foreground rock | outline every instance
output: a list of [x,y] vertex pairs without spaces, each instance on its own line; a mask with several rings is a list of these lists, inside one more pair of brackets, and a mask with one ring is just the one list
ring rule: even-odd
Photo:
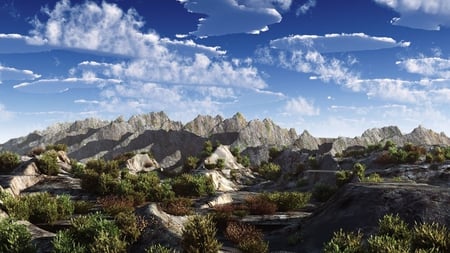
[[450,225],[450,201],[450,189],[445,187],[439,187],[423,184],[389,183],[370,184],[348,184],[337,192],[328,202],[301,225],[302,242],[298,247],[298,252],[321,252],[324,243],[331,239],[333,232],[342,228],[346,231],[360,230],[367,235],[375,232],[379,219],[386,214],[397,214],[409,224],[414,224],[414,222],[436,222],[448,226]]

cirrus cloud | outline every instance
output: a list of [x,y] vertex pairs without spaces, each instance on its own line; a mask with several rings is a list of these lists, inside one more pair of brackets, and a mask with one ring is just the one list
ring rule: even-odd
[[313,49],[321,53],[345,52],[383,49],[397,47],[408,47],[411,42],[398,42],[392,38],[388,37],[380,37],[370,36],[363,33],[355,33],[349,34],[344,33],[340,34],[327,34],[322,36],[316,35],[294,35],[273,40],[270,43],[271,47],[279,49],[292,50],[309,50]]

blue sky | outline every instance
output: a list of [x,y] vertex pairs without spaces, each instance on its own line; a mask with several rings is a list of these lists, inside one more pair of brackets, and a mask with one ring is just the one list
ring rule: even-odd
[[450,2],[446,0],[168,0],[49,1],[0,0],[0,143],[59,122],[66,122],[89,117],[97,117],[110,120],[153,111],[165,111],[172,119],[187,122],[200,114],[221,115],[227,118],[240,111],[249,119],[271,118],[283,127],[294,127],[299,134],[305,129],[314,135],[322,137],[355,136],[369,128],[396,125],[406,133],[419,125],[450,134]]

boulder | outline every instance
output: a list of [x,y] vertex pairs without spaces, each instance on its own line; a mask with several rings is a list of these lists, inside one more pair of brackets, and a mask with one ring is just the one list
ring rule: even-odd
[[130,159],[126,161],[126,167],[130,172],[132,174],[136,174],[139,172],[147,172],[155,170],[160,168],[160,167],[157,161],[153,158],[152,158],[147,154],[137,154]]

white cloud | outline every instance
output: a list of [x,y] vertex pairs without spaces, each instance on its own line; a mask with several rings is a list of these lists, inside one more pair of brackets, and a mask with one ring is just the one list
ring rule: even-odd
[[[292,70],[297,72],[309,74],[314,74],[314,76],[310,77],[313,81],[318,79],[324,82],[333,82],[340,84],[351,83],[358,79],[358,75],[354,73],[348,68],[346,63],[334,58],[328,58],[316,51],[291,51],[293,52],[285,51],[269,51],[264,49],[261,51],[257,51],[257,56],[259,61],[266,64],[277,65],[283,68]],[[270,58],[270,60],[266,59]]]
[[323,36],[315,35],[293,35],[286,37],[273,40],[270,43],[271,47],[279,49],[290,50],[314,50],[321,53],[340,52],[345,52],[369,50],[374,50],[398,47],[407,47],[411,44],[408,42],[398,42],[392,38],[388,37],[376,37],[367,35],[363,33],[358,33],[348,34],[342,33],[344,34],[327,34]]
[[160,59],[160,61],[154,61],[145,59],[141,59],[129,62],[125,62],[118,64],[103,64],[92,62],[84,62],[79,65],[83,72],[88,71],[93,71],[97,73],[102,73],[110,78],[117,78],[123,80],[148,81],[181,85],[210,86],[224,86],[253,89],[263,89],[268,87],[265,81],[260,77],[257,69],[248,64],[244,61],[222,61],[218,60],[214,61],[203,54],[196,54],[194,59],[173,57],[173,59]]
[[190,34],[200,37],[214,36],[241,33],[256,33],[268,30],[268,25],[280,22],[282,18],[276,7],[283,9],[288,9],[291,4],[291,0],[280,0],[274,1],[262,0],[243,0],[239,1],[235,0],[219,0],[215,1],[205,0],[179,0],[188,11],[207,15],[207,17],[200,19],[197,30]]
[[85,76],[80,78],[74,77],[63,79],[42,79],[32,82],[26,82],[15,85],[13,87],[21,91],[35,93],[60,93],[65,92],[71,89],[82,88],[100,88],[110,84],[119,84],[121,80],[113,79],[106,79],[98,78],[89,74],[85,75]]
[[389,7],[400,13],[400,17],[394,18],[392,21],[393,24],[415,28],[430,30],[439,30],[441,26],[445,26],[450,27],[450,1],[446,0],[374,0],[375,2]]
[[287,101],[285,106],[284,109],[286,115],[291,115],[310,116],[315,116],[320,114],[320,109],[315,107],[314,102],[308,100],[302,97],[296,97],[298,98],[294,98]]
[[438,57],[432,57],[428,58],[407,59],[402,61],[398,61],[397,64],[404,68],[404,69],[410,73],[419,74],[428,77],[441,78],[450,79],[450,59],[445,59]]
[[307,13],[311,8],[315,7],[317,3],[316,0],[308,0],[307,2],[302,5],[297,9],[296,14],[298,16],[302,14],[303,15]]
[[0,84],[5,80],[32,80],[41,77],[41,75],[37,74],[30,70],[23,70],[10,67],[7,67],[0,65]]
[[202,53],[213,56],[222,55],[226,52],[217,47],[210,47],[197,44],[191,40],[183,41],[161,38],[156,32],[152,31],[145,33],[141,31],[144,25],[144,21],[133,8],[125,12],[116,5],[104,2],[100,5],[91,1],[87,1],[82,4],[76,4],[72,6],[70,0],[62,0],[55,5],[53,10],[45,9],[45,14],[49,17],[45,22],[35,19],[34,24],[35,28],[30,32],[31,36],[15,35],[8,35],[0,36],[0,45],[4,44],[9,45],[14,41],[18,41],[19,45],[15,46],[15,51],[37,51],[52,48],[58,48],[79,49],[126,56],[158,59],[167,55],[172,51],[182,54],[192,55],[196,53]]

